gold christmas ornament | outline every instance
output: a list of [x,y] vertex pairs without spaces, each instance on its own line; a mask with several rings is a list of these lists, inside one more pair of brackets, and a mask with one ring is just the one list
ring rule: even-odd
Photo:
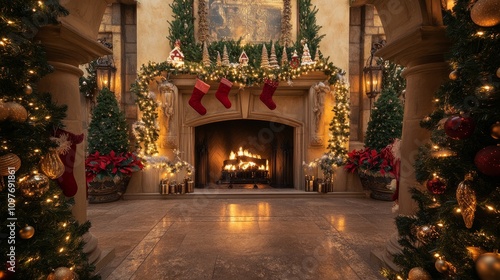
[[413,267],[409,272],[408,276],[408,280],[431,280],[432,278],[430,274],[424,269],[421,267]]
[[475,192],[472,188],[472,176],[467,175],[465,179],[459,184],[456,191],[456,195],[457,201],[461,209],[461,213],[465,224],[467,228],[471,228],[473,224],[477,201],[476,197]]
[[25,176],[19,179],[18,186],[20,190],[22,195],[26,197],[31,197],[43,195],[49,188],[49,178],[43,174],[39,173]]
[[435,267],[438,272],[443,273],[447,272],[450,268],[450,267],[449,263],[442,259],[437,259],[435,263]]
[[1,99],[0,101],[0,121],[4,121],[9,117],[10,113],[10,112],[6,104]]
[[66,267],[59,267],[55,269],[54,272],[50,273],[48,277],[47,276],[47,280],[73,280],[77,279],[77,278],[74,272],[70,269]]
[[480,26],[487,27],[491,27],[496,25],[500,23],[500,0],[478,0],[471,9],[471,18],[474,23]]
[[425,244],[426,243],[431,239],[435,237],[436,237],[437,233],[434,226],[424,225],[417,228],[417,230],[416,235],[418,240]]
[[457,70],[453,70],[449,75],[449,79],[452,80],[456,80],[458,77],[458,72]]
[[40,168],[44,174],[48,176],[51,179],[56,179],[62,176],[65,170],[65,167],[59,156],[55,150],[50,150],[49,153],[42,157],[41,161],[40,162]]
[[20,230],[19,229],[19,234],[22,239],[29,239],[33,237],[35,233],[35,231],[34,227],[28,225]]
[[16,171],[20,168],[21,164],[21,159],[16,155],[12,153],[9,153],[2,156],[0,156],[0,176],[5,176],[9,175],[9,170],[13,170]]
[[33,88],[29,85],[26,85],[25,90],[24,88],[24,92],[28,95],[32,93],[33,92]]
[[496,122],[496,123],[492,125],[490,129],[491,133],[491,137],[495,139],[500,139],[500,122]]
[[5,103],[9,111],[9,119],[16,122],[23,122],[27,120],[28,116],[27,110],[21,105],[15,102],[8,102],[6,103]]
[[485,253],[480,256],[479,257],[476,262],[476,269],[480,279],[483,280],[496,280],[500,279],[500,255],[496,252],[492,252],[488,253]]
[[467,249],[469,252],[474,262],[476,262],[480,255],[484,254],[486,251],[478,247],[468,246]]
[[500,67],[499,67],[496,72],[496,75],[499,79],[500,77]]

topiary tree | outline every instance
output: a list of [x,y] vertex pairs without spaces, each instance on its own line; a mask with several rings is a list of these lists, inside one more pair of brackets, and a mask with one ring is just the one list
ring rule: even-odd
[[404,80],[401,76],[402,67],[398,66],[393,63],[386,62],[384,65],[384,69],[382,83],[382,91],[380,96],[374,104],[374,107],[371,113],[366,133],[365,146],[375,150],[380,151],[397,138],[401,138],[402,131],[403,111],[404,111],[402,103],[398,97],[398,93],[400,93],[405,86]]
[[129,147],[129,143],[127,125],[124,113],[120,109],[117,101],[113,92],[106,88],[104,88],[99,94],[97,98],[97,104],[92,113],[92,118],[89,126],[88,135],[88,153],[93,155],[97,150],[101,154],[105,155],[113,151],[116,153],[123,153],[128,151]]

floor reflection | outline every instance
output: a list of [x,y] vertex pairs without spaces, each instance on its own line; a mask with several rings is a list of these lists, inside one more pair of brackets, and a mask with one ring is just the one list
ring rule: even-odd
[[142,200],[124,200],[113,203],[88,205],[88,217],[92,224],[91,232],[97,237],[102,250],[115,249],[116,258],[100,271],[103,280],[148,279],[154,280],[173,279],[250,279],[325,279],[329,280],[362,279],[382,279],[371,260],[371,251],[384,249],[388,237],[396,231],[394,220],[395,214],[391,212],[392,203],[372,200],[368,198],[246,198],[205,198],[201,201],[186,199]]

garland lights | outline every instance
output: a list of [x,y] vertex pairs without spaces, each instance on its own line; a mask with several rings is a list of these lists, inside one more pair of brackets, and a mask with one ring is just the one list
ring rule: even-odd
[[[142,117],[135,131],[138,143],[143,143],[143,153],[149,156],[158,154],[158,149],[156,145],[159,136],[157,120],[157,106],[154,96],[150,95],[149,84],[158,77],[172,75],[188,74],[196,76],[201,79],[207,81],[215,81],[223,77],[234,82],[236,86],[240,87],[261,85],[266,78],[276,79],[289,82],[313,71],[323,71],[329,78],[329,82],[334,85],[336,93],[344,94],[348,93],[348,85],[341,78],[345,72],[322,59],[315,64],[304,66],[294,69],[287,66],[279,69],[257,68],[251,66],[233,67],[216,66],[204,67],[201,63],[187,62],[181,67],[177,67],[170,63],[164,62],[160,63],[150,62],[146,65],[142,66],[136,82],[132,85],[131,90],[136,96],[136,103],[142,113]],[[335,105],[348,108],[348,99],[344,98],[337,98],[337,103],[341,100],[347,100],[347,103]],[[348,139],[348,133],[339,139],[339,141]],[[336,144],[331,143],[332,146],[343,146],[345,142]],[[341,114],[336,114],[335,118],[346,118]],[[347,110],[347,120],[348,118],[348,109]]]

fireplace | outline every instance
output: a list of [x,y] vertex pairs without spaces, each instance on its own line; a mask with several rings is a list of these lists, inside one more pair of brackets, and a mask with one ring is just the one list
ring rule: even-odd
[[[229,185],[231,181],[223,178],[224,162],[230,158],[231,150],[236,154],[240,147],[267,160],[267,175],[268,185],[275,188],[293,188],[297,190],[304,190],[304,175],[320,176],[320,170],[305,170],[303,164],[323,155],[328,145],[329,120],[332,119],[333,95],[322,92],[319,86],[327,77],[322,73],[315,71],[297,78],[291,83],[281,82],[272,98],[277,106],[275,110],[271,110],[258,98],[262,91],[262,85],[243,86],[234,84],[228,97],[231,103],[230,108],[226,108],[215,96],[215,92],[218,87],[218,81],[208,81],[210,88],[201,101],[207,111],[206,115],[201,115],[188,105],[196,79],[193,75],[178,75],[173,77],[167,91],[170,95],[161,91],[165,78],[150,83],[150,88],[159,103],[158,116],[159,138],[157,142],[159,155],[174,159],[174,151],[178,152],[183,160],[194,166],[193,180],[198,188],[218,184],[222,188]],[[142,178],[128,188],[127,193],[157,193],[162,173],[154,169],[147,169],[141,173]],[[242,178],[236,177],[236,182],[242,182],[243,177],[252,179],[266,177],[262,175],[255,175],[247,172],[241,174]]]
[[202,125],[195,128],[195,168],[196,172],[195,181],[196,187],[201,188],[214,184],[230,187],[234,184],[264,184],[277,188],[294,188],[293,167],[294,131],[293,127],[283,124],[268,121],[243,119],[245,120],[235,120],[223,121]]

